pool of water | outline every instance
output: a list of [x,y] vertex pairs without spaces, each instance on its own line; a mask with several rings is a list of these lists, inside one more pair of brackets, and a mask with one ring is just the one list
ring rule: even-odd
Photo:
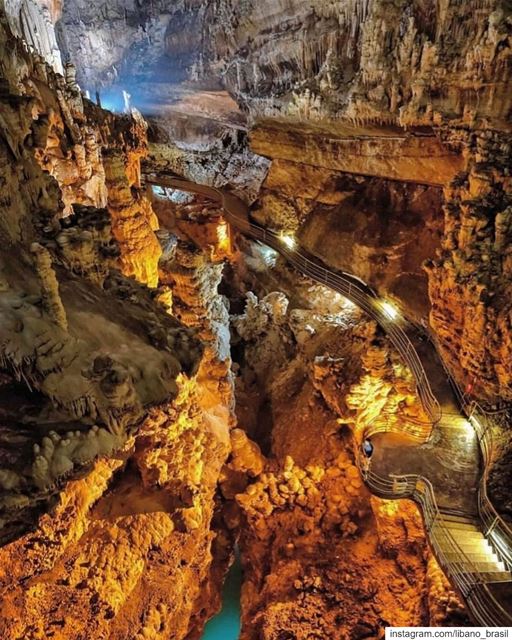
[[222,599],[223,604],[222,609],[217,615],[208,622],[203,633],[202,640],[238,640],[240,633],[240,599],[242,576],[240,561],[237,553],[237,555],[234,562],[229,571],[223,588]]

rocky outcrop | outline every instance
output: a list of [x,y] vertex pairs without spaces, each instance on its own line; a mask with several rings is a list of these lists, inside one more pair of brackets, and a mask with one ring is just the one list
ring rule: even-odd
[[[91,406],[98,409],[97,421],[110,417],[104,428],[80,423],[79,430],[60,433],[60,425],[46,435],[34,449],[33,481],[41,490],[35,497],[23,495],[26,485],[12,469],[19,470],[27,445],[4,427],[2,460],[9,459],[12,466],[1,473],[5,526],[15,540],[0,550],[11,571],[0,577],[2,596],[1,637],[49,637],[56,631],[70,640],[91,632],[96,637],[156,638],[171,634],[177,638],[198,637],[206,618],[214,613],[219,604],[220,583],[232,556],[233,534],[223,525],[222,508],[216,495],[218,479],[230,449],[229,429],[233,421],[226,305],[216,291],[229,248],[222,242],[214,253],[199,233],[194,251],[182,238],[173,254],[166,251],[158,267],[161,287],[155,297],[146,288],[112,270],[92,272],[90,257],[102,255],[116,262],[108,212],[77,206],[73,215],[64,219],[64,227],[44,238],[55,258],[54,272],[47,263],[48,249],[34,247],[47,292],[42,301],[49,315],[58,296],[66,313],[68,332],[81,338],[66,338],[59,326],[60,358],[69,358],[82,374],[90,392],[99,391],[92,401],[84,404],[83,422],[90,416]],[[50,514],[42,516],[34,532],[21,536],[20,522],[12,517],[24,518],[30,507],[33,520],[49,506],[43,500],[48,483],[58,484],[58,503]],[[57,399],[68,390],[76,390],[77,377],[65,366],[52,377]],[[87,369],[88,348],[97,345],[102,355]],[[100,403],[102,390],[117,409],[112,416]],[[62,484],[60,479],[74,477],[73,466],[85,477]],[[25,324],[29,316],[24,307],[16,306]],[[171,310],[190,328],[186,328],[170,315]],[[60,276],[58,290],[54,287],[56,274]],[[176,367],[171,366],[170,353],[174,354]],[[167,235],[184,229],[167,229]],[[7,376],[3,385],[14,385]],[[78,351],[69,354],[76,342]]]
[[[121,266],[125,275],[132,276],[154,287],[157,283],[157,266],[160,255],[159,245],[153,233],[156,227],[156,219],[140,186],[140,161],[147,151],[146,126],[142,119],[134,116],[114,117],[83,99],[75,80],[72,67],[67,65],[65,78],[54,73],[41,59],[21,51],[11,64],[6,53],[2,58],[3,66],[2,73],[14,94],[5,100],[11,103],[4,115],[4,131],[12,153],[19,155],[23,151],[14,147],[13,131],[24,131],[33,164],[34,160],[54,178],[61,189],[57,196],[54,182],[45,179],[44,191],[36,206],[58,209],[61,215],[70,215],[75,204],[99,208],[108,206],[112,220],[112,229],[121,249]],[[7,233],[15,233],[22,208],[17,200],[26,196],[19,194],[12,203],[6,201],[6,223],[10,227]],[[42,229],[50,221],[48,216],[37,221]],[[4,42],[6,48],[15,41],[6,35]],[[63,200],[64,208],[60,210],[58,198]],[[18,213],[9,214],[10,207]]]
[[[242,637],[248,639],[293,634],[300,638],[379,635],[382,625],[467,623],[463,607],[446,582],[427,550],[421,518],[413,504],[371,499],[354,464],[353,449],[368,425],[376,426],[378,420],[399,422],[425,420],[409,374],[375,333],[375,326],[321,287],[310,295],[307,282],[288,284],[286,270],[278,265],[272,269],[289,294],[269,293],[260,299],[250,293],[244,313],[232,321],[241,342],[238,353],[237,412],[240,421],[269,454],[266,459],[245,436],[239,435],[221,487],[226,498],[234,498],[242,514],[241,552],[245,575],[242,594]],[[261,291],[276,283],[266,272],[258,274]]]
[[[36,156],[42,167],[56,178],[62,190],[65,207],[64,213],[69,215],[76,204],[108,208],[111,218],[112,232],[121,250],[120,256],[122,272],[154,288],[158,282],[158,261],[161,254],[159,245],[154,233],[158,226],[155,216],[140,184],[140,162],[147,152],[146,123],[135,113],[131,116],[113,116],[87,101],[84,105],[78,86],[71,79],[61,91],[60,110],[46,112],[47,104],[42,107],[37,126],[38,135]],[[68,146],[66,153],[61,152],[64,145]]]
[[407,131],[398,127],[378,127],[364,124],[356,126],[345,121],[324,123],[299,123],[282,119],[259,119],[250,131],[250,147],[257,153],[274,160],[272,167],[277,164],[281,169],[291,163],[305,165],[305,171],[344,174],[352,174],[389,179],[410,183],[441,186],[447,184],[465,165],[461,155],[446,145],[430,129]]
[[120,144],[116,144],[117,140],[108,143],[108,150],[104,155],[105,181],[107,188],[107,202],[112,221],[112,232],[121,247],[121,265],[124,273],[135,278],[151,287],[156,287],[158,283],[158,262],[162,253],[160,245],[154,232],[158,229],[158,221],[149,201],[141,188],[140,177],[140,163],[147,150],[145,139],[146,125],[139,116],[127,124],[127,130],[121,137]]
[[[131,129],[143,133],[145,129],[130,117],[118,122],[84,115],[81,96],[38,57],[30,55],[1,23],[2,65],[0,168],[3,187],[0,232],[5,248],[2,257],[0,364],[2,368],[2,409],[4,438],[2,444],[2,541],[8,540],[34,524],[39,512],[55,501],[63,482],[79,473],[100,456],[111,456],[123,447],[144,418],[148,406],[169,400],[177,394],[176,377],[181,373],[193,375],[203,351],[198,339],[154,302],[148,289],[115,270],[123,253],[112,237],[109,212],[83,206],[100,203],[108,190],[103,179],[101,190],[83,188],[92,180],[98,185],[103,169],[100,149],[108,146],[110,137],[112,148],[140,154],[144,145],[125,133]],[[20,409],[27,405],[32,407],[28,414]],[[58,183],[67,191],[64,199]]]
[[190,632],[198,612],[203,610],[196,623],[199,627],[215,601],[206,599],[212,552],[211,522],[217,476],[227,449],[203,424],[201,411],[194,398],[196,391],[183,381],[179,396],[174,406],[165,405],[153,410],[139,431],[136,441],[129,443],[125,452],[106,462],[98,462],[87,478],[70,483],[62,493],[61,504],[51,516],[43,516],[37,531],[2,549],[0,555],[11,571],[1,577],[2,604],[0,628],[4,637],[48,637],[56,630],[65,638],[81,638],[85,632],[99,638],[160,638],[165,634],[184,639]]
[[[144,164],[145,171],[157,174],[175,173],[196,182],[219,187],[230,185],[245,200],[251,202],[256,199],[269,166],[268,160],[250,150],[246,128],[218,121],[218,114],[200,116],[193,111],[187,114],[188,104],[182,106],[184,112],[176,115],[154,114],[149,117],[150,124],[149,135],[149,154]],[[200,105],[204,96],[200,94],[195,99]]]
[[511,280],[510,269],[511,237],[511,182],[507,168],[510,162],[510,141],[508,135],[480,132],[469,137],[470,162],[468,171],[457,178],[445,191],[445,229],[442,246],[435,259],[428,262],[426,267],[429,277],[429,293],[432,304],[431,323],[440,341],[444,355],[453,371],[471,394],[493,400],[511,400],[510,341],[510,302]]
[[213,34],[212,49],[223,62],[224,81],[240,100],[259,112],[279,111],[315,118],[342,112],[357,121],[391,122],[432,124],[448,118],[471,123],[475,117],[503,119],[508,108],[505,85],[498,81],[500,67],[508,62],[508,54],[501,44],[509,38],[506,10],[495,0],[461,5],[455,1],[435,6],[423,2],[372,0],[367,2],[321,3],[314,5],[298,0],[292,4],[269,1],[263,5],[254,1],[241,5],[234,2],[222,3],[210,30]]

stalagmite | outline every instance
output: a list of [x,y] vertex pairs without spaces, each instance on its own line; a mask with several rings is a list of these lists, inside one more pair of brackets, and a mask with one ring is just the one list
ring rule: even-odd
[[202,0],[171,2],[115,0],[0,0],[0,559],[0,636],[1,640],[208,639],[218,623],[223,640],[358,640],[383,638],[386,626],[469,626],[473,621],[511,626],[509,546],[512,373],[512,136],[511,12],[501,0]]
[[59,292],[59,284],[54,270],[52,264],[52,259],[48,250],[39,243],[33,243],[31,246],[31,252],[34,257],[35,265],[40,284],[43,301],[46,310],[58,326],[66,332],[68,326],[66,314]]

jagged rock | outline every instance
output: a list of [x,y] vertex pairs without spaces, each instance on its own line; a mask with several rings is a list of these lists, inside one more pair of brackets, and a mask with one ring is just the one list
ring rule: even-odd
[[[1,539],[5,541],[34,525],[41,510],[48,509],[64,483],[100,457],[110,457],[122,449],[145,415],[148,406],[168,400],[177,394],[176,377],[184,371],[193,376],[203,350],[193,332],[184,328],[153,301],[146,288],[110,271],[119,265],[118,255],[131,251],[129,239],[117,246],[111,235],[112,213],[83,205],[105,205],[108,193],[101,149],[132,157],[130,166],[120,168],[119,174],[134,188],[135,197],[147,211],[151,208],[138,191],[138,164],[145,148],[145,126],[132,117],[121,118],[87,107],[85,111],[71,69],[67,67],[67,82],[16,42],[2,21],[0,25],[0,73],[8,88],[0,94],[4,132],[0,139],[1,235],[6,247],[1,260],[2,283],[0,295],[0,365],[18,385],[9,410],[4,397],[0,403],[8,416],[2,450]],[[32,401],[32,414],[18,417],[28,422],[17,437],[14,406]],[[148,271],[138,273],[142,281],[155,280],[157,256],[148,256]],[[146,330],[150,326],[164,335],[164,346],[153,347]],[[130,201],[130,215],[137,215]]]
[[[443,354],[460,383],[473,394],[493,400],[509,400],[511,396],[509,363],[510,339],[510,298],[511,284],[509,260],[511,238],[509,220],[511,179],[503,173],[509,162],[510,145],[499,133],[475,134],[475,150],[470,156],[469,170],[445,189],[445,238],[438,252],[438,261],[428,261],[425,266],[429,279],[429,295],[432,306],[429,320],[441,343]],[[486,180],[482,180],[481,160],[487,158]]]
[[[218,205],[198,196],[145,192],[141,172],[165,175],[174,172],[204,183],[235,190],[253,205],[250,214],[264,226],[295,232],[301,243],[332,267],[351,272],[397,302],[417,323],[432,325],[447,362],[468,393],[495,401],[510,399],[510,230],[510,12],[497,0],[433,3],[418,0],[247,0],[127,2],[123,0],[5,0],[0,31],[0,309],[0,542],[13,541],[0,549],[1,637],[10,638],[81,637],[196,638],[219,603],[219,587],[239,536],[245,573],[242,604],[243,638],[377,638],[388,625],[467,623],[462,607],[427,550],[419,514],[409,505],[370,499],[354,463],[353,452],[367,426],[427,424],[410,375],[375,325],[339,297],[286,269],[277,255],[229,233]],[[124,94],[126,115],[112,115],[83,96],[77,81],[105,103]],[[60,66],[53,28],[59,17],[58,40],[77,65]],[[495,466],[494,485],[506,479],[506,456]],[[149,128],[129,100],[151,115]],[[11,30],[24,36],[31,49],[14,38]]]

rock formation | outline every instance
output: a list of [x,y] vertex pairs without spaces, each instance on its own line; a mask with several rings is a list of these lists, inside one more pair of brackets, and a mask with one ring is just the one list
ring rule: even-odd
[[0,538],[0,637],[14,639],[199,639],[206,621],[221,608],[221,585],[238,552],[243,570],[241,639],[382,638],[385,625],[469,625],[467,613],[429,548],[420,513],[412,502],[383,501],[369,494],[355,461],[366,428],[431,430],[412,375],[378,326],[344,298],[296,273],[269,248],[236,234],[212,200],[149,184],[173,174],[234,192],[249,204],[252,219],[266,228],[294,234],[301,244],[333,269],[349,272],[388,299],[434,338],[446,365],[467,395],[493,411],[496,447],[489,489],[498,507],[509,516],[511,363],[511,64],[512,12],[502,0],[342,0],[213,0],[130,2],[123,0],[0,0]]
[[[237,436],[222,492],[230,498],[235,474],[246,473],[246,489],[233,497],[243,512],[242,547],[246,575],[242,595],[246,638],[282,637],[335,637],[333,629],[343,637],[376,636],[381,625],[424,624],[464,622],[462,606],[443,578],[433,558],[425,553],[421,520],[414,505],[371,499],[363,485],[353,457],[353,438],[357,443],[364,428],[385,415],[423,417],[406,370],[398,362],[391,362],[385,343],[376,337],[373,323],[362,323],[359,314],[351,308],[342,309],[318,291],[316,304],[309,310],[291,309],[287,297],[272,292],[259,301],[250,294],[244,314],[233,321],[245,344],[237,395],[241,423],[251,414],[263,419],[264,406],[271,410],[271,458],[266,459],[241,436]],[[287,354],[277,350],[286,343]],[[253,393],[264,388],[264,395]]]
[[[146,244],[132,249],[138,234],[116,244],[111,232],[113,214],[91,207],[105,204],[102,194],[108,194],[100,146],[90,141],[103,139],[103,146],[140,154],[139,139],[122,134],[123,129],[142,130],[136,120],[92,120],[79,110],[61,79],[42,60],[27,53],[2,24],[2,162],[2,291],[1,356],[4,392],[3,486],[6,492],[2,498],[4,541],[34,524],[34,516],[57,494],[60,484],[95,459],[122,449],[145,415],[146,407],[177,395],[175,379],[181,371],[190,376],[197,368],[201,353],[200,341],[155,303],[149,289],[124,277],[135,271],[118,259],[125,253],[147,252]],[[83,181],[96,170],[103,183],[92,194],[84,196]],[[149,251],[148,270],[156,269],[158,254],[154,259]],[[142,282],[156,279],[146,271],[139,274]],[[163,335],[166,343],[157,345],[152,333]],[[22,407],[32,407],[26,415]],[[8,57],[7,47],[15,54]]]

